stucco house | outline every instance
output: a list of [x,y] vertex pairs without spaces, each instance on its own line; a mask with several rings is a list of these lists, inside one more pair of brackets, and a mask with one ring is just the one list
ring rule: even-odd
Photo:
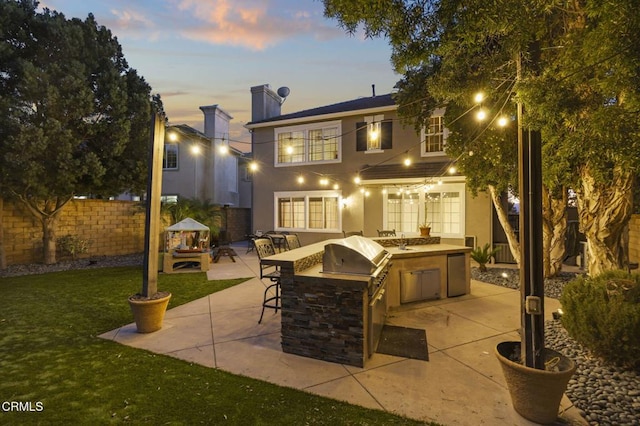
[[365,236],[378,236],[378,230],[395,230],[397,235],[418,235],[420,223],[430,223],[432,235],[441,237],[442,242],[473,246],[492,241],[492,208],[490,199],[483,193],[473,198],[466,189],[465,178],[455,170],[455,162],[444,153],[447,131],[443,124],[442,111],[435,111],[428,128],[419,133],[399,120],[396,104],[390,94],[366,97],[286,114],[280,113],[284,98],[266,84],[251,88],[252,104],[252,121],[244,126],[252,132],[252,151],[255,168],[253,172],[252,209],[253,230],[270,230],[296,232],[304,244],[343,236],[342,232],[363,231]]
[[227,205],[232,207],[251,208],[251,183],[246,177],[247,157],[240,151],[229,144],[229,122],[233,117],[218,105],[200,106],[204,116],[204,133],[184,124],[169,126],[166,131],[167,139],[164,146],[163,169],[162,196],[165,201],[174,201],[179,197],[192,198],[220,205]]

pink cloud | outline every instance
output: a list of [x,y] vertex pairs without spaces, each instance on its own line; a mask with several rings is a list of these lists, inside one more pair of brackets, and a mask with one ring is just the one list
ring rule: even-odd
[[182,29],[181,33],[184,37],[195,40],[217,44],[222,44],[245,47],[254,50],[261,50],[274,45],[287,38],[304,35],[324,39],[328,38],[330,33],[336,36],[343,36],[342,32],[323,18],[321,8],[316,13],[300,9],[301,5],[309,7],[310,3],[290,2],[284,2],[276,0],[249,0],[240,2],[231,0],[176,0],[178,9],[183,12],[191,13],[196,23]]

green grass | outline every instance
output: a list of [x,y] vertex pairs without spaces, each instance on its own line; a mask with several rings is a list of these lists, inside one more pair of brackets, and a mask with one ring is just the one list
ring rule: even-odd
[[[368,424],[421,424],[377,410],[371,410],[190,363],[101,339],[97,335],[133,321],[126,297],[140,290],[142,275],[140,268],[124,267],[72,271],[0,279],[0,403],[7,401],[31,402],[35,411],[37,402],[42,404],[43,411],[23,412],[0,410],[0,424],[102,424],[127,422],[133,424],[226,424],[237,425]],[[169,308],[173,307],[237,284],[245,280],[207,281],[205,273],[159,275],[159,289],[173,293]]]

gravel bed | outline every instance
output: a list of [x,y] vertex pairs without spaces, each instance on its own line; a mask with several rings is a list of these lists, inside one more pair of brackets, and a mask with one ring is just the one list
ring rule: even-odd
[[[640,371],[621,368],[598,359],[571,338],[558,320],[545,321],[545,346],[555,350],[574,360],[578,366],[576,372],[569,382],[566,394],[590,425],[621,425],[640,426]],[[471,279],[519,290],[519,278],[517,269],[489,268],[488,272],[481,272],[475,266],[471,270]],[[572,273],[561,273],[559,277],[545,280],[545,296],[559,299],[565,284],[576,276]]]
[[0,270],[0,277],[6,277],[39,274],[70,270],[100,268],[118,266],[134,266],[143,264],[143,253],[137,254],[118,256],[99,256],[75,260],[64,260],[52,265],[39,264],[11,265],[8,268]]

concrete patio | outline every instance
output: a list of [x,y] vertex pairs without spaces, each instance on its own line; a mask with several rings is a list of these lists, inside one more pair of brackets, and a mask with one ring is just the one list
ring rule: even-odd
[[[507,340],[520,340],[516,331],[520,326],[520,296],[518,291],[475,281],[471,282],[471,295],[414,304],[389,313],[387,324],[426,329],[430,361],[423,361],[374,353],[364,369],[283,353],[280,344],[280,314],[268,309],[262,323],[258,325],[264,288],[269,282],[259,280],[259,262],[254,252],[246,253],[246,242],[235,246],[237,255],[235,263],[224,257],[217,263],[212,263],[207,273],[210,280],[249,277],[245,283],[168,310],[162,330],[149,334],[138,334],[133,323],[103,334],[99,337],[199,364],[371,408],[383,410],[423,421],[433,421],[446,425],[533,425],[513,411],[500,366],[494,354],[495,344]],[[565,396],[561,409],[562,424],[587,425]],[[546,298],[545,308],[547,317],[560,306],[558,300]]]

